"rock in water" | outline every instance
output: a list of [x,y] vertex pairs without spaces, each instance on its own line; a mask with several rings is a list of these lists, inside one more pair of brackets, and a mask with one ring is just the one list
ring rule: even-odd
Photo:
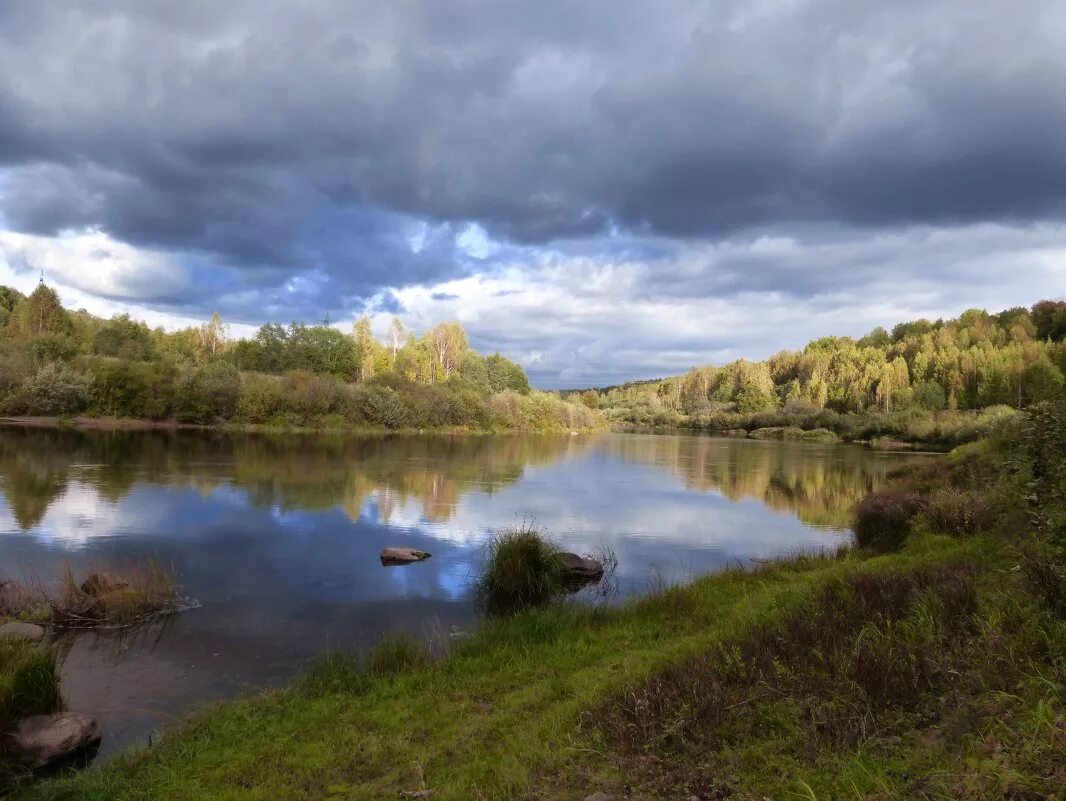
[[430,558],[431,554],[427,552],[405,547],[389,547],[382,550],[380,557],[382,565],[397,565],[408,564],[421,561]]
[[104,572],[93,572],[83,582],[80,587],[81,591],[87,595],[92,596],[99,596],[118,590],[127,588],[129,583],[111,574]]
[[35,769],[72,756],[85,749],[97,746],[101,739],[100,729],[95,719],[87,715],[78,713],[33,716],[22,720],[15,731],[8,735],[8,743],[12,752]]
[[604,565],[598,560],[580,556],[576,554],[567,552],[561,552],[556,555],[565,578],[586,580],[596,579],[602,576],[604,572]]
[[39,641],[45,636],[45,631],[43,627],[35,624],[23,622],[10,622],[0,626],[0,640],[16,640]]

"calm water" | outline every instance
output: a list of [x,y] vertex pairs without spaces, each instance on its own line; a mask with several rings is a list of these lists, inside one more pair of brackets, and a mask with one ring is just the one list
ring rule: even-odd
[[[184,592],[202,605],[137,635],[81,634],[64,642],[63,688],[72,708],[98,716],[105,733],[103,756],[147,740],[148,736],[198,704],[285,681],[308,658],[327,649],[361,649],[399,628],[436,642],[477,625],[470,582],[487,537],[503,527],[529,520],[548,530],[569,550],[592,553],[607,545],[617,555],[616,598],[639,593],[653,582],[682,580],[734,563],[798,550],[832,547],[846,540],[850,506],[895,466],[920,456],[869,452],[858,447],[658,435],[337,438],[231,436],[185,432],[117,433],[0,429],[0,569],[6,577],[53,580],[68,562],[79,575],[89,569],[114,569],[152,559],[175,570]],[[377,555],[387,545],[410,545],[433,553],[429,562],[403,567],[382,568]]]

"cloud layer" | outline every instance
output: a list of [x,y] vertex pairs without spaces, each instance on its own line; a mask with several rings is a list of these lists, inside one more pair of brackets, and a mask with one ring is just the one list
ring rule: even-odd
[[[220,311],[241,323],[288,317],[352,316],[369,303],[428,319],[456,313],[476,323],[474,338],[536,357],[543,379],[586,381],[657,372],[772,342],[738,337],[725,321],[778,299],[786,328],[830,308],[845,319],[857,293],[880,287],[862,309],[897,313],[1032,301],[1063,286],[1059,256],[1066,199],[1066,95],[1066,6],[1054,0],[1035,0],[1022,11],[1006,0],[873,2],[848,0],[543,0],[360,2],[267,0],[177,4],[137,0],[84,0],[60,4],[0,3],[0,224],[0,252],[15,272],[45,268],[65,285],[99,298],[180,316]],[[504,326],[481,325],[493,300],[499,316],[522,294],[539,293],[545,306]],[[997,299],[1002,282],[991,252],[1025,276],[1008,284],[1026,297]],[[626,318],[598,326],[593,318],[602,302]],[[625,342],[626,335],[647,328],[644,344]]]

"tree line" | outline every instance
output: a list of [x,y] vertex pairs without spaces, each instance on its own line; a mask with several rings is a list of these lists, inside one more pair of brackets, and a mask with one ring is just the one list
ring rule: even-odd
[[814,340],[800,351],[780,351],[764,361],[738,360],[725,365],[696,367],[681,376],[569,394],[592,408],[608,410],[614,419],[628,422],[670,424],[701,422],[710,426],[737,422],[737,417],[789,413],[798,418],[828,412],[838,415],[882,415],[978,410],[999,406],[1020,408],[1063,394],[1066,380],[1066,302],[1046,300],[1027,308],[1017,307],[994,314],[972,308],[953,320],[917,320],[898,324],[890,332],[879,326],[860,338],[830,336]]
[[369,317],[360,317],[349,334],[327,325],[266,323],[250,338],[231,339],[228,326],[217,313],[201,325],[170,332],[120,314],[108,319],[64,308],[56,291],[42,282],[29,296],[0,285],[0,413],[8,415],[99,415],[208,424],[227,421],[321,427],[364,426],[395,428],[459,427],[472,428],[570,429],[596,426],[597,417],[584,406],[563,401],[558,396],[533,390],[521,365],[497,353],[484,357],[471,349],[467,333],[457,321],[444,322],[417,336],[395,318],[385,339],[375,337]]

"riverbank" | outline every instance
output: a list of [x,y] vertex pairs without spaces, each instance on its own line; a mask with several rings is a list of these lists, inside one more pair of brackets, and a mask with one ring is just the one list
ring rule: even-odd
[[720,413],[686,415],[672,412],[660,412],[653,415],[638,414],[626,409],[606,409],[605,414],[613,426],[629,430],[698,432],[730,437],[826,442],[840,441],[865,445],[878,450],[918,450],[944,452],[989,435],[999,424],[1017,414],[1017,410],[1003,405],[979,410],[931,412],[922,410],[909,409],[897,412],[869,411],[858,413],[840,413],[826,409],[800,413],[778,410],[746,414]]
[[[612,743],[600,725],[588,725],[627,698],[627,688],[641,688],[669,669],[809,614],[834,587],[865,594],[884,590],[888,598],[901,582],[918,581],[926,591],[945,584],[943,576],[974,577],[970,586],[982,608],[1013,588],[1002,584],[1010,560],[1003,548],[988,540],[959,541],[933,537],[917,541],[901,553],[864,560],[855,554],[766,565],[755,571],[733,570],[662,592],[619,609],[558,607],[491,624],[442,660],[352,685],[352,691],[317,696],[297,687],[209,709],[164,736],[157,747],[122,756],[100,770],[29,788],[23,799],[168,799],[385,798],[432,789],[434,799],[503,798],[582,798],[599,790],[618,791],[635,776],[655,792],[663,777],[647,773],[647,762],[669,758],[671,733],[665,730],[649,751]],[[930,757],[909,749],[929,730],[914,730],[904,743],[893,731],[856,750],[853,742],[826,746],[813,763],[797,756],[805,726],[799,718],[771,737],[757,737],[758,725],[752,726],[745,760],[729,759],[715,779],[738,789],[757,787],[775,797],[808,785],[820,794],[862,778],[857,788],[872,792],[902,763]],[[763,709],[766,692],[757,688],[735,703],[751,708],[754,723],[782,726],[781,709]],[[979,758],[982,744],[977,728],[960,748]],[[1031,712],[1025,697],[1012,704],[1019,715]],[[944,759],[966,755],[941,742]],[[881,634],[892,640],[892,623],[882,621]],[[944,603],[938,594],[925,594],[925,603]]]
[[367,436],[435,434],[433,435],[482,435],[516,433],[586,433],[608,430],[605,425],[584,425],[572,428],[565,426],[555,426],[548,428],[522,429],[505,427],[487,428],[460,426],[448,426],[425,428],[391,428],[383,426],[319,425],[304,425],[287,423],[265,424],[224,422],[213,425],[186,423],[175,420],[153,420],[136,418],[93,417],[17,416],[13,417],[0,417],[0,427],[51,429],[69,429],[89,431],[215,431],[239,433],[344,434]]

